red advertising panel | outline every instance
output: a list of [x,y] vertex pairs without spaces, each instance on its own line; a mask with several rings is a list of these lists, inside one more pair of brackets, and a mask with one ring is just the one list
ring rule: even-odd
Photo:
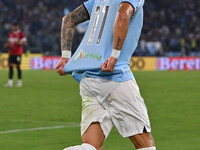
[[57,56],[53,57],[47,57],[43,56],[45,57],[33,57],[30,61],[31,69],[36,70],[52,70],[56,69],[56,65],[60,58],[61,57],[55,57]]
[[162,58],[157,58],[156,67],[157,65],[157,70],[164,70],[162,71],[171,70],[200,70],[200,58],[194,57],[160,57]]

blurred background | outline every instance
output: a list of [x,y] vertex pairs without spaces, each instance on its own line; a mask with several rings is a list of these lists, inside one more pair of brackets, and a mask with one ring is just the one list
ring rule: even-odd
[[[138,56],[200,56],[200,20],[199,22],[200,14],[200,0],[183,0],[179,1],[171,0],[146,0],[144,8],[145,15],[144,16],[144,25],[140,42],[136,51],[133,55]],[[28,40],[28,44],[26,48],[28,50],[32,53],[41,53],[47,55],[60,55],[60,38],[61,18],[81,4],[85,0],[44,0],[40,1],[30,0],[1,0],[0,3],[0,50],[3,52],[7,52],[1,46],[6,42],[8,33],[11,29],[13,20],[16,20],[20,22],[21,29],[25,32]],[[77,29],[73,46],[73,51],[77,48],[81,40],[86,29],[87,24],[82,24]]]
[[[62,17],[84,2],[84,0],[0,0],[0,150],[60,150],[68,146],[81,144],[80,130],[81,110],[81,99],[79,93],[79,84],[69,75],[62,77],[58,76],[55,70],[57,62],[60,58],[60,35],[61,21]],[[146,0],[144,8],[144,24],[140,40],[137,48],[130,62],[130,66],[140,88],[141,94],[144,99],[148,109],[152,127],[152,133],[158,150],[200,150],[200,108],[200,15],[200,0]],[[27,46],[24,48],[25,52],[22,57],[22,75],[23,87],[19,88],[15,86],[11,88],[4,88],[3,85],[8,81],[8,49],[2,48],[8,38],[8,34],[12,28],[12,22],[18,21],[27,38]],[[134,149],[129,139],[121,137],[114,127],[104,145],[104,150],[129,150]],[[78,25],[73,44],[73,52],[77,48],[87,28],[88,22]],[[17,73],[14,69],[14,86],[17,80]]]

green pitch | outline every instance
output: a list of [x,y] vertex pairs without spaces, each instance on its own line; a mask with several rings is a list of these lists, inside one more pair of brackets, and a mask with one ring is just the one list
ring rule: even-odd
[[[3,88],[3,84],[7,82],[7,71],[0,71],[0,150],[61,150],[66,147],[72,145],[76,145],[81,143],[79,123],[81,110],[81,100],[79,94],[79,90],[78,83],[70,77],[59,77],[55,71],[23,71],[24,81],[24,86],[21,88]],[[154,136],[157,147],[158,150],[200,150],[200,72],[134,72],[141,91],[147,105],[152,125],[152,135]],[[133,146],[129,140],[121,138],[116,129],[113,129],[104,145],[104,150],[129,150],[134,149]]]

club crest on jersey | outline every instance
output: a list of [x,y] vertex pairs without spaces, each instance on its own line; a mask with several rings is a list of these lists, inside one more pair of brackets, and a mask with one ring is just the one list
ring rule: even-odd
[[94,59],[100,61],[101,61],[102,57],[100,54],[96,53],[84,53],[82,49],[75,58],[74,60],[77,60],[78,58],[81,59]]

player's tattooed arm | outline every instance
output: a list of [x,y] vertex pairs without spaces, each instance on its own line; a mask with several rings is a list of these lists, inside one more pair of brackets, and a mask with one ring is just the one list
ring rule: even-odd
[[76,28],[77,25],[88,20],[89,20],[90,17],[84,5],[82,5],[67,15],[63,17],[62,21],[61,34],[61,50],[72,50],[72,43],[74,36],[74,35]]
[[116,17],[113,30],[113,49],[120,50],[121,50],[125,39],[128,31],[129,22],[131,18],[134,13],[134,8],[128,3],[125,2],[121,3],[121,4]]

